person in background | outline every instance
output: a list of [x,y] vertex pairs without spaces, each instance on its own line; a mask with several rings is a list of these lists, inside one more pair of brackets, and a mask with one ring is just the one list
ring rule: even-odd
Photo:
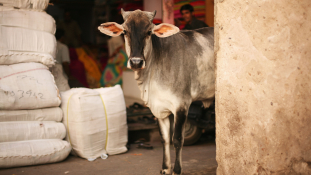
[[56,60],[57,64],[61,64],[63,68],[64,75],[68,80],[68,78],[70,75],[70,68],[69,66],[70,62],[69,51],[68,47],[64,44],[62,43],[64,39],[64,34],[65,34],[64,30],[60,29],[57,29],[55,34],[57,41],[57,49]]
[[200,28],[207,27],[209,26],[202,21],[195,18],[193,14],[194,9],[192,5],[188,4],[184,4],[180,9],[180,14],[181,12],[182,16],[186,23],[185,28],[184,26],[183,30],[194,30]]
[[65,33],[63,40],[63,43],[70,47],[74,47],[75,48],[80,46],[81,44],[81,31],[79,26],[78,23],[71,18],[71,14],[69,11],[65,11],[64,14],[64,20],[59,23],[58,28],[63,29]]

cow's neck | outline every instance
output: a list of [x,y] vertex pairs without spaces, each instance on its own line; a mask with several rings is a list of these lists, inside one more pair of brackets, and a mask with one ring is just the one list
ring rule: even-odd
[[151,77],[153,69],[152,68],[153,57],[152,50],[152,43],[150,39],[147,43],[146,41],[147,44],[144,49],[144,53],[146,61],[146,66],[144,69],[137,71],[135,71],[135,79],[141,92],[141,97],[144,102],[148,107],[149,103],[149,97]]

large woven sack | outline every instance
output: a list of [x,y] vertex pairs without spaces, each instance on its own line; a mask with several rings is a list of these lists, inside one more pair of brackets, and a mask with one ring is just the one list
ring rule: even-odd
[[6,142],[19,141],[28,140],[47,139],[64,139],[66,135],[66,130],[63,123],[51,121],[20,121],[15,122],[0,122],[0,142]]
[[119,85],[112,88],[107,88],[107,90],[99,89],[95,90],[84,88],[75,88],[61,93],[62,99],[62,108],[64,112],[64,117],[63,121],[66,127],[67,131],[66,139],[71,143],[73,150],[73,154],[87,159],[91,161],[99,157],[105,158],[106,153],[112,155],[122,153],[127,151],[126,145],[127,141],[127,127],[126,120],[125,105],[122,91]]
[[60,105],[61,102],[59,92],[56,85],[55,86],[54,78],[48,68],[42,64],[36,63],[19,63],[21,64],[8,65],[0,65],[0,110],[33,109],[52,107],[56,107]]
[[36,11],[44,11],[48,6],[49,0],[0,0],[0,2],[3,6],[14,7],[24,9]]
[[57,139],[46,139],[42,140],[21,141],[15,142],[8,142],[0,143],[0,168],[6,168],[22,166],[34,165],[52,163],[59,162],[65,159],[69,155],[71,148],[70,144],[66,141],[61,140]]
[[54,64],[54,60],[51,60],[51,58],[55,58],[56,54],[56,40],[53,34],[42,31],[28,29],[24,28],[4,26],[0,25],[0,56],[1,64],[10,64],[20,62],[28,62],[33,61],[42,63],[49,66]]
[[[56,48],[43,49],[43,45],[55,47],[56,46],[53,40],[56,28],[55,21],[52,17],[45,12],[38,12],[26,10],[16,9],[12,7],[6,7],[0,6],[0,24],[1,28],[0,39],[0,46],[1,50],[4,49],[3,51],[0,51],[0,64],[6,65],[19,63],[24,62],[37,62],[50,66],[54,65],[55,59],[54,61],[53,55],[55,51],[52,50]],[[11,30],[12,27],[23,28],[12,31],[7,32],[7,30]],[[48,34],[42,34],[42,32],[48,32]],[[2,29],[2,26],[7,28]],[[39,38],[32,38],[36,36]]]
[[48,108],[31,110],[0,110],[0,122],[13,121],[55,121],[59,122],[62,121],[63,113],[61,109],[62,108],[56,107],[52,108]]
[[55,82],[60,92],[66,91],[70,89],[68,82],[68,79],[64,76],[63,67],[61,64],[56,63],[51,69],[50,67],[51,72],[53,75],[55,79]]
[[45,12],[40,12],[32,11],[21,9],[16,9],[12,7],[8,7],[0,6],[0,25],[4,26],[8,26],[17,27],[35,30],[46,32],[50,33],[54,35],[56,30],[56,26],[54,18]]

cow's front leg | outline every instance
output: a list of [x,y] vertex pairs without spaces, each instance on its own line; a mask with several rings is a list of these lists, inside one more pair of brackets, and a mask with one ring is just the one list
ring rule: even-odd
[[160,173],[163,174],[171,174],[171,167],[170,150],[170,122],[168,117],[167,117],[163,119],[158,119],[160,128],[160,134],[162,138],[163,148],[163,162],[162,169]]
[[175,113],[174,120],[174,127],[173,142],[176,153],[176,158],[174,167],[173,171],[173,175],[180,175],[182,172],[182,148],[184,140],[184,135],[185,125],[187,117],[187,110],[185,109],[180,109]]

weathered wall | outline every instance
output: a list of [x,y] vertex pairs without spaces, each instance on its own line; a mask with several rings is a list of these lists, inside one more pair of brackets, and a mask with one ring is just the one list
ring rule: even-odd
[[297,1],[287,0],[215,0],[215,46],[217,74],[216,83],[216,139],[217,149],[218,175],[224,175],[283,174],[311,174],[311,9],[311,0],[301,0]]

